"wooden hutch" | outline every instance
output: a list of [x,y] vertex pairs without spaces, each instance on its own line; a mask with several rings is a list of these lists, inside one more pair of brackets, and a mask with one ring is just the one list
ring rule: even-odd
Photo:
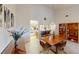
[[78,44],[79,40],[79,23],[62,23],[60,24],[59,25],[59,35],[66,35],[66,39],[70,40],[74,42],[77,42]]

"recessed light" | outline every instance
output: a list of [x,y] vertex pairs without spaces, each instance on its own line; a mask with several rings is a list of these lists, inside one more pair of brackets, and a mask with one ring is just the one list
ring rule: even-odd
[[68,17],[70,15],[65,15],[65,17]]

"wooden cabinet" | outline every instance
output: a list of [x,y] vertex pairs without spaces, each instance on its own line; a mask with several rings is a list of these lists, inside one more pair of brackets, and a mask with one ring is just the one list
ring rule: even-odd
[[66,24],[62,23],[64,24],[59,24],[59,33],[60,35],[64,35],[66,30]]
[[66,39],[76,42],[79,42],[79,39],[78,35],[79,31],[79,23],[65,23],[63,24],[59,24],[59,34],[62,35],[60,34],[66,35]]

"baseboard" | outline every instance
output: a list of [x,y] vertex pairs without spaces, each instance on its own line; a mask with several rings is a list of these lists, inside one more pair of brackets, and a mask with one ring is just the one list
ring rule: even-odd
[[10,54],[11,52],[10,53],[11,49],[9,49],[13,47],[13,40],[12,40],[7,44],[6,45],[6,46],[1,53],[2,54]]

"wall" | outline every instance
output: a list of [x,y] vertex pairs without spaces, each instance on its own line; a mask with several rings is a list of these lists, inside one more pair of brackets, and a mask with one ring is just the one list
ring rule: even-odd
[[79,44],[69,41],[67,41],[67,43],[65,47],[64,51],[69,54],[79,54]]
[[[78,13],[79,7],[72,7],[70,8],[65,8],[60,10],[56,10],[56,15],[55,13],[56,19],[55,21],[59,23],[63,23],[65,20],[65,23],[70,22],[79,22],[78,18],[79,20],[79,11]],[[70,15],[67,17],[65,17],[65,15]]]
[[[8,33],[6,29],[2,28],[1,30],[0,28],[0,52],[1,54],[4,49],[5,49],[12,39],[12,38],[9,33]],[[16,6],[14,5],[5,5],[13,14],[14,12],[15,18],[16,20],[16,14],[15,16],[16,10],[15,12]]]
[[19,26],[23,25],[21,26],[28,26],[30,22],[30,20],[38,20],[40,24],[43,24],[44,20],[43,20],[45,16],[47,19],[47,23],[46,21],[47,24],[51,22],[52,21],[53,23],[54,18],[54,14],[53,16],[54,12],[52,11],[53,10],[43,5],[18,5],[17,4],[16,9],[17,21],[16,19],[17,24],[15,25]]

